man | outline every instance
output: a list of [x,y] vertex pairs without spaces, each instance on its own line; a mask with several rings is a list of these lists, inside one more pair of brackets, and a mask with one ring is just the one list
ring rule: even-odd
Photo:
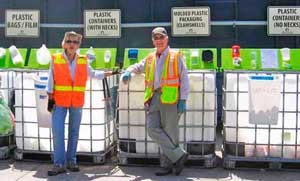
[[[93,71],[87,61],[86,56],[80,55],[77,52],[80,46],[83,36],[73,31],[69,32],[66,32],[62,43],[63,53],[57,53],[52,56],[52,61],[50,65],[49,76],[47,88],[49,99],[49,105],[48,110],[51,109],[51,103],[54,104],[52,112],[52,127],[54,150],[54,164],[52,169],[48,171],[48,175],[51,176],[66,172],[65,166],[66,164],[68,170],[72,172],[77,172],[80,170],[76,160],[76,152],[79,134],[79,130],[82,114],[82,109],[84,102],[85,87],[88,76],[96,78],[100,80],[107,76],[111,75],[111,72]],[[65,154],[64,130],[67,111],[69,111],[68,143],[67,147],[67,151]]]
[[150,54],[144,59],[128,68],[122,76],[122,82],[127,83],[131,77],[131,73],[140,73],[145,72],[145,94],[144,101],[147,112],[147,117],[146,115],[148,133],[151,138],[159,145],[163,153],[162,158],[167,159],[167,164],[163,165],[162,169],[155,173],[157,176],[161,176],[170,174],[174,171],[174,175],[179,175],[181,172],[188,157],[188,154],[183,149],[179,147],[179,142],[178,137],[179,131],[178,122],[181,114],[186,111],[186,102],[189,90],[189,83],[187,70],[183,58],[178,51],[171,50],[168,44],[168,38],[167,31],[162,27],[158,27],[152,30],[152,42],[156,49],[156,51]]

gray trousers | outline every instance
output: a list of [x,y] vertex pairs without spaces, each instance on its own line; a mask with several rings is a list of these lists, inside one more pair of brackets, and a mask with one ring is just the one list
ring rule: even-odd
[[[160,147],[163,153],[162,157],[166,157],[171,163],[175,163],[180,157],[182,157],[185,152],[182,148],[179,147],[179,129],[178,122],[177,105],[171,105],[161,104],[160,99],[160,92],[155,92],[147,112],[147,117],[146,115],[148,133],[152,140],[157,143]],[[164,166],[167,164],[161,164]],[[162,161],[167,161],[163,159]]]

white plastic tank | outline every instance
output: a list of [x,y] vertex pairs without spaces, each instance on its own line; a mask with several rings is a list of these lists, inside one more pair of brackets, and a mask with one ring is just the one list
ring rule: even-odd
[[[18,148],[26,150],[37,150],[50,151],[50,128],[43,128],[38,126],[37,115],[37,109],[36,105],[35,92],[34,79],[39,79],[36,73],[17,72],[14,83],[15,93],[15,108],[16,126],[15,130],[16,142]],[[47,76],[46,72],[39,74],[42,76]]]
[[[215,83],[215,74],[212,72],[208,72],[203,71],[199,72],[189,72],[190,90],[187,102],[187,107],[185,127],[180,128],[180,141],[187,141],[185,142],[194,141],[214,141],[215,137],[215,129],[214,125],[215,121],[215,109],[216,105],[215,90],[216,90]],[[184,118],[182,115],[179,124],[182,126],[184,126]]]
[[[190,92],[188,100],[187,100],[186,127],[181,127],[179,131],[179,141],[183,142],[196,141],[214,141],[215,137],[215,129],[214,125],[215,117],[215,74],[212,72],[207,72],[203,73],[193,73],[189,74],[190,84]],[[144,74],[139,74],[137,75],[133,75],[129,84],[124,84],[121,80],[119,84],[119,125],[119,138],[130,139],[136,139],[136,149],[137,153],[158,153],[158,149],[157,144],[151,143],[151,139],[145,132],[145,115],[143,99],[144,100]],[[184,126],[184,119],[182,115],[179,125]],[[145,150],[145,140],[147,140],[147,150]],[[206,111],[201,112],[204,108]],[[203,136],[201,135],[203,130]]]
[[10,71],[4,71],[6,72],[2,71],[4,72],[0,72],[0,92],[1,90],[3,97],[4,95],[4,101],[7,103],[11,102],[10,101],[10,99],[9,101],[11,94],[10,96],[10,92],[13,88],[13,82],[14,72]]
[[[16,111],[16,144],[19,149],[38,151],[53,151],[52,134],[50,128],[39,127],[37,116],[38,112],[35,96],[34,77],[35,79],[38,73],[24,73],[18,72],[16,78],[15,85],[16,91],[15,101]],[[88,79],[85,96],[85,101],[80,129],[77,151],[82,153],[101,152],[110,146],[113,142],[113,135],[114,131],[113,126],[113,120],[105,121],[104,112],[103,92],[102,81],[94,79]],[[68,119],[69,115],[67,114],[65,122],[65,134],[66,142],[67,144],[68,130]],[[39,72],[39,76],[43,77],[48,75],[44,73]]]
[[[225,140],[227,142],[243,142],[246,144],[261,144],[256,146],[256,150],[254,145],[245,145],[245,156],[250,157],[254,156],[261,157],[265,157],[269,156],[274,157],[295,158],[295,145],[300,143],[300,134],[297,135],[298,140],[296,140],[297,119],[295,114],[300,107],[296,108],[297,102],[297,95],[300,89],[297,91],[297,85],[300,86],[299,75],[297,74],[286,74],[285,75],[279,73],[275,74],[278,79],[282,81],[282,87],[277,124],[270,125],[270,130],[268,125],[256,124],[256,132],[255,129],[255,124],[249,124],[249,114],[247,111],[249,107],[248,80],[251,74],[226,73],[225,82],[226,80],[226,85],[225,90],[230,91],[235,91],[230,93],[228,92],[225,95],[225,110],[236,110],[234,111],[226,111],[225,116],[225,131],[226,135]],[[297,147],[297,158],[300,158],[299,150]],[[282,110],[290,112],[285,112],[283,117]],[[298,128],[300,124],[299,117],[298,118]],[[256,75],[267,75],[262,73]],[[238,122],[238,129],[235,128]],[[283,90],[288,93],[283,94]],[[298,106],[300,102],[298,97]],[[297,76],[299,81],[297,83]],[[270,155],[267,154],[269,150]],[[233,128],[228,128],[229,126]]]
[[[119,124],[127,124],[119,127],[119,138],[130,139],[136,139],[136,153],[158,153],[158,147],[156,143],[151,143],[151,138],[147,134],[145,129],[145,125],[146,117],[145,119],[144,100],[144,89],[145,91],[144,81],[145,79],[144,74],[133,74],[129,83],[125,85],[121,80],[119,83]],[[147,151],[146,146],[145,141],[147,144]]]
[[[105,119],[105,112],[104,108],[105,106],[103,100],[104,99],[102,81],[94,79],[88,79],[86,86],[85,99],[85,103],[83,109],[82,119],[81,124],[78,144],[77,151],[82,152],[90,152],[92,149],[92,152],[103,151],[108,147],[110,143],[106,140],[106,146],[104,140],[111,134],[113,130],[109,134],[107,126],[108,122]],[[67,134],[66,137],[67,139]]]

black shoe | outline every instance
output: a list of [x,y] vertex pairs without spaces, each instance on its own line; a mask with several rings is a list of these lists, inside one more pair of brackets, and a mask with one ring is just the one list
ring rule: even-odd
[[79,172],[80,170],[78,164],[72,163],[68,163],[67,165],[67,169],[72,172]]
[[67,172],[65,171],[67,170],[63,167],[57,166],[53,166],[51,170],[48,171],[48,176],[54,176],[59,174]]
[[159,171],[155,172],[155,175],[158,176],[163,176],[168,175],[172,173],[172,168],[170,167],[166,167],[168,168],[161,168]]
[[188,153],[186,153],[175,163],[174,167],[174,171],[175,175],[178,175],[176,176],[180,175],[180,174],[184,167],[184,165],[186,162],[188,158]]

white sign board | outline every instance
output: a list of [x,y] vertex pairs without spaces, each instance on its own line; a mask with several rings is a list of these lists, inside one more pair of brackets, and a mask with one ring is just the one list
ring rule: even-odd
[[5,36],[8,37],[39,37],[40,31],[40,11],[38,10],[25,10],[17,9],[19,10],[13,9],[7,9],[5,15]]
[[298,6],[269,6],[268,9],[268,35],[271,36],[293,36],[300,35],[300,7]]
[[93,10],[85,10],[84,15],[84,33],[85,37],[90,38],[117,38],[121,37],[121,28],[120,19],[121,13],[119,9],[97,9]]
[[210,27],[210,8],[208,7],[176,7],[172,8],[172,16],[171,14],[172,22],[172,35],[175,36],[209,36],[211,32],[210,33],[211,28]]

